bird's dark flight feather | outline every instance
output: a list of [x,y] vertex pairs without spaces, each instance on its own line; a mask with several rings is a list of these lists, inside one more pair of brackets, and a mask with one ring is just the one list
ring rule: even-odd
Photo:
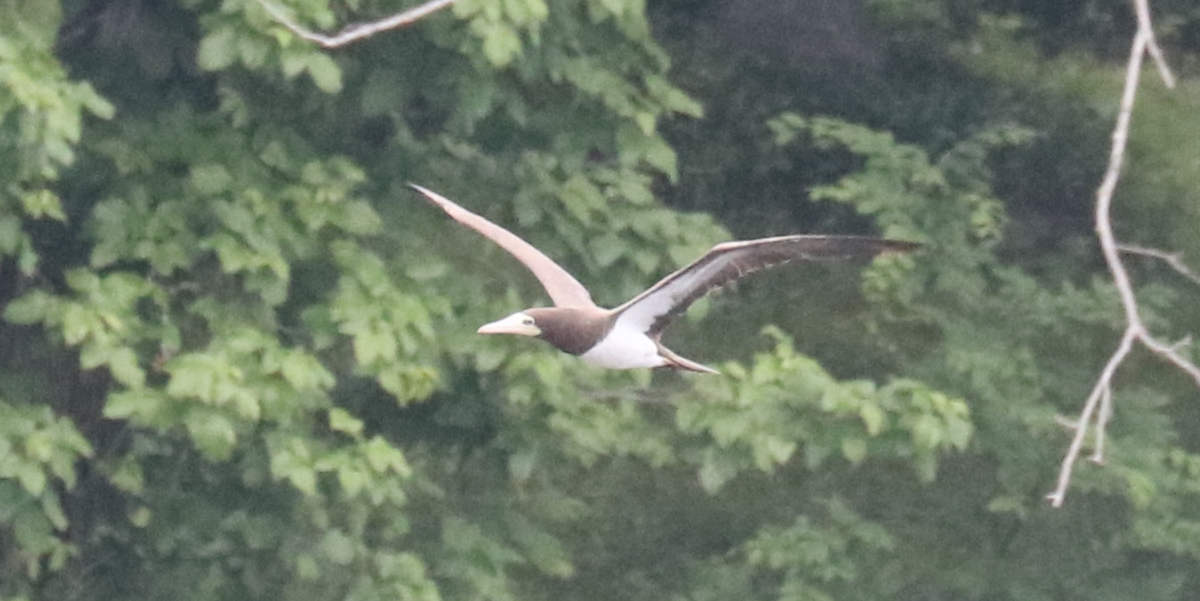
[[871,256],[885,252],[902,252],[914,250],[919,244],[868,237],[792,235],[754,240],[729,242],[716,245],[709,252],[693,263],[667,276],[647,290],[613,311],[623,314],[621,319],[632,319],[652,337],[658,337],[674,318],[682,314],[697,300],[709,292],[756,271],[798,260],[826,260],[862,256]]

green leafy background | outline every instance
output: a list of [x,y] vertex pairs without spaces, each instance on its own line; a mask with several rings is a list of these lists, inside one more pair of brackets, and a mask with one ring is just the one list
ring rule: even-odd
[[[1107,151],[1133,20],[1127,3],[1111,1],[895,0],[756,3],[734,0],[463,0],[421,22],[328,50],[290,33],[256,0],[0,0],[0,400],[0,599],[773,600],[1184,600],[1200,589],[1200,396],[1188,380],[1143,351],[1119,371],[1106,466],[1080,465],[1064,509],[1046,505],[1069,434],[1055,420],[1078,410],[1124,323],[1094,241],[1089,214]],[[601,371],[534,341],[475,336],[477,325],[547,299],[523,266],[414,196],[405,183],[425,184],[521,234],[578,275],[603,305],[616,305],[722,240],[798,232],[881,235],[923,243],[916,255],[771,270],[697,305],[667,338],[682,354],[719,367],[724,375]],[[1182,84],[1169,92],[1146,71],[1115,216],[1122,239],[1197,256],[1200,12],[1186,0],[1154,2],[1157,28]],[[1196,286],[1154,260],[1129,258],[1149,325],[1168,339],[1182,338],[1200,326]],[[396,0],[263,0],[301,24],[325,32],[408,9]]]

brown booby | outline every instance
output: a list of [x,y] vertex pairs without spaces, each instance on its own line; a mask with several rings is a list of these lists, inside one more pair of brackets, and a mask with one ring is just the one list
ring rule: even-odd
[[555,306],[527,309],[478,328],[478,334],[513,334],[541,338],[559,349],[592,364],[611,369],[667,367],[709,373],[720,372],[677,355],[662,344],[661,337],[669,322],[708,292],[761,269],[798,260],[831,259],[915,250],[919,243],[855,236],[794,235],[720,243],[693,263],[669,275],[636,297],[613,309],[600,308],[592,300],[589,292],[568,272],[530,244],[500,226],[417,184],[408,184],[454,219],[487,237],[518,259],[537,277]]

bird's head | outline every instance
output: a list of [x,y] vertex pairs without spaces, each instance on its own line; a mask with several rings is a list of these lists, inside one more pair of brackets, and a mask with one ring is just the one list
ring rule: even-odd
[[611,329],[610,313],[596,308],[589,309],[554,307],[541,307],[528,309],[515,313],[495,322],[484,325],[477,330],[480,334],[509,334],[535,337],[545,341],[559,349],[571,354],[582,354],[591,348]]
[[506,334],[536,337],[542,335],[542,330],[539,326],[535,317],[530,310],[526,310],[512,314],[500,320],[483,325],[476,331],[481,334]]

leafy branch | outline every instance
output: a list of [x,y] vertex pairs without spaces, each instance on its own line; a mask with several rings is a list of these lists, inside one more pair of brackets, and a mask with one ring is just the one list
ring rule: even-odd
[[[1106,263],[1113,277],[1126,317],[1126,327],[1118,346],[1102,370],[1077,420],[1067,424],[1075,433],[1061,465],[1056,488],[1047,497],[1055,508],[1063,505],[1074,467],[1089,432],[1094,432],[1095,444],[1089,460],[1103,464],[1105,431],[1112,412],[1112,378],[1137,342],[1188,374],[1200,385],[1200,368],[1180,352],[1181,345],[1163,342],[1151,335],[1141,318],[1137,299],[1127,271],[1119,254],[1130,249],[1118,243],[1113,232],[1110,213],[1113,197],[1124,162],[1130,124],[1144,56],[1148,53],[1154,61],[1167,88],[1175,87],[1175,79],[1166,62],[1153,32],[1148,0],[1134,0],[1138,26],[1133,41],[1118,115],[1112,136],[1113,140],[1108,165],[1098,191],[1095,214],[1097,234]],[[1159,252],[1153,256],[1173,256]]]

